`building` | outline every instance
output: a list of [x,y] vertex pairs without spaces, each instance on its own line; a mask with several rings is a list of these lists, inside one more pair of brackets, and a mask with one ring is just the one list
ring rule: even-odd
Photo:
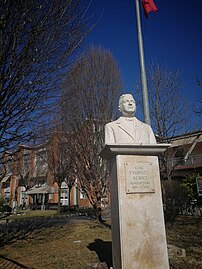
[[171,172],[171,177],[174,179],[179,179],[183,178],[187,175],[195,174],[201,177],[202,173],[202,131],[195,131],[197,132],[188,133],[181,135],[173,137],[170,141],[172,145],[167,151],[168,167]]
[[[169,147],[163,157],[163,162],[160,158],[161,170],[161,179],[171,179],[175,180],[179,182],[186,182],[190,187],[195,195],[195,202],[197,202],[197,205],[202,205],[202,131],[197,131],[193,132],[180,135],[176,136],[170,139],[171,147]],[[161,164],[164,163],[164,165]]]
[[[5,203],[9,204],[13,208],[26,208],[35,209],[56,208],[58,201],[58,182],[55,180],[48,163],[46,147],[43,145],[32,147],[21,145],[15,153],[6,152],[3,157],[3,162],[0,181],[0,193],[4,198]],[[75,179],[74,183],[71,188],[68,187],[65,177],[61,184],[60,202],[62,206],[67,205],[82,207],[89,207],[90,203],[86,195],[79,186],[79,180]]]

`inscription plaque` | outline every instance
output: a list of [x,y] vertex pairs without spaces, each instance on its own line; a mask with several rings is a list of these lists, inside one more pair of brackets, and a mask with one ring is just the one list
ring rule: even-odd
[[131,163],[125,163],[126,186],[126,193],[151,193],[155,192],[154,181],[152,177],[152,163],[146,162],[142,162],[140,163],[135,163],[137,164]]

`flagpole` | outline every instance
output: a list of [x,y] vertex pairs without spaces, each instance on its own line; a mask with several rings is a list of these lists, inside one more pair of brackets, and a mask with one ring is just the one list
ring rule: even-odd
[[143,43],[142,32],[141,28],[140,15],[139,0],[135,0],[136,8],[137,29],[138,33],[138,41],[139,53],[140,71],[141,80],[142,94],[143,105],[144,115],[144,120],[147,124],[151,125],[149,109],[149,103],[148,94],[147,81],[145,64],[144,57]]

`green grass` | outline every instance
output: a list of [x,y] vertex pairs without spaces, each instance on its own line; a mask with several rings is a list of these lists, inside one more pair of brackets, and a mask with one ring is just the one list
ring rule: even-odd
[[[111,233],[110,229],[92,220],[74,221],[68,223],[67,217],[63,216],[56,219],[53,215],[46,218],[42,218],[42,223],[38,222],[37,213],[41,218],[40,212],[32,211],[29,216],[35,217],[30,222],[28,218],[17,222],[13,222],[9,225],[14,225],[7,235],[8,239],[0,249],[0,269],[9,268],[3,265],[10,263],[20,267],[10,267],[13,268],[46,269],[61,269],[65,268],[78,269],[84,268],[88,265],[93,263],[106,262],[110,267],[111,263]],[[201,218],[193,217],[179,217],[175,225],[167,228],[167,234],[168,242],[186,250],[186,257],[174,257],[170,258],[170,263],[174,269],[198,269],[202,268],[201,258],[202,256],[202,233]],[[5,230],[3,235],[0,229],[0,236],[6,237]],[[43,215],[46,211],[41,213]]]

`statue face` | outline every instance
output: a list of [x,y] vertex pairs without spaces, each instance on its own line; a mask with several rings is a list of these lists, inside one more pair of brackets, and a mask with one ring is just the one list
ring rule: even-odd
[[120,111],[122,112],[123,116],[127,116],[129,117],[133,116],[136,110],[136,104],[134,99],[132,95],[128,94],[125,94],[122,99],[122,101],[120,107]]

